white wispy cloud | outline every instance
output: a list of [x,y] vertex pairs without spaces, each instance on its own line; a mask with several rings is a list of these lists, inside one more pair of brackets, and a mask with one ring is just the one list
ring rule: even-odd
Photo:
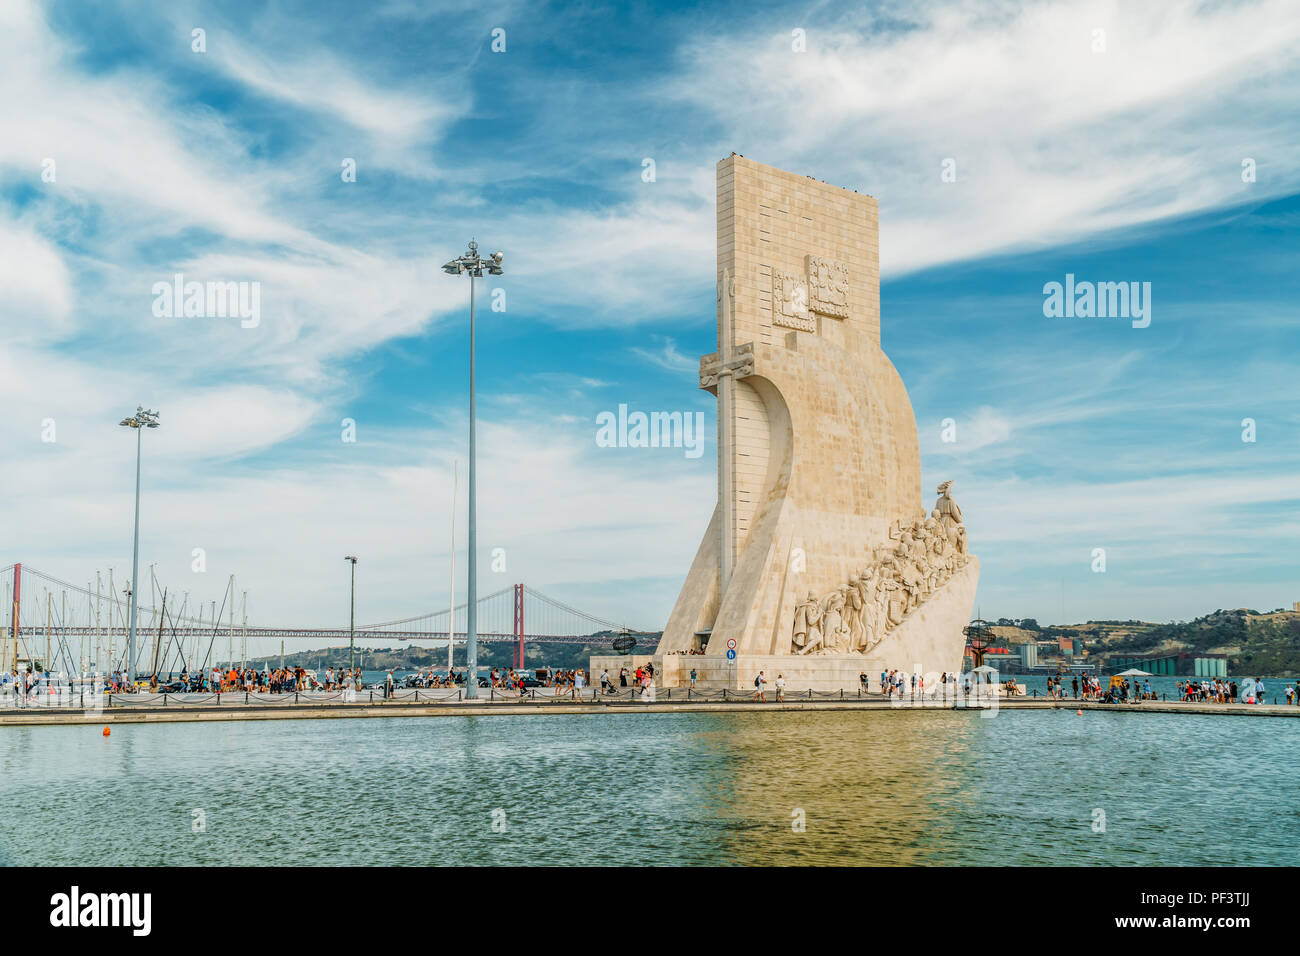
[[633,353],[646,361],[672,372],[691,372],[697,370],[699,360],[680,351],[674,339],[666,336],[658,348],[652,349],[637,347],[632,348]]
[[[684,56],[685,68],[667,84],[667,94],[712,115],[722,130],[718,147],[870,193],[880,199],[882,271],[894,273],[1010,249],[1051,246],[1133,225],[1289,191],[1300,182],[1295,156],[1300,130],[1289,117],[1300,75],[1300,12],[1284,0],[1223,4],[1186,1],[1157,4],[1036,2],[988,4],[889,4],[876,15],[824,6],[778,29],[770,15],[728,31],[703,31]],[[1257,183],[1242,182],[1243,157],[1261,164]],[[807,52],[793,52],[790,27],[807,30]],[[955,160],[956,183],[941,182],[942,162]],[[1103,32],[1104,51],[1093,52],[1097,29]]]
[[57,339],[68,333],[74,298],[72,277],[60,250],[38,233],[13,222],[7,222],[0,212],[0,289],[4,290],[6,311],[14,320],[6,326],[12,342]]
[[[169,581],[186,577],[192,547],[208,548],[211,576],[235,572],[250,585],[254,620],[330,621],[342,552],[366,554],[365,617],[420,611],[443,602],[445,515],[457,430],[405,431],[363,421],[358,446],[339,443],[337,399],[365,394],[350,372],[357,355],[415,334],[464,306],[465,283],[438,280],[445,236],[476,235],[506,248],[512,311],[566,329],[712,325],[714,162],[731,149],[879,196],[884,266],[889,272],[1110,234],[1120,228],[1296,189],[1299,130],[1291,120],[1300,59],[1300,18],[1287,3],[1129,5],[1042,3],[887,5],[878,15],[825,4],[794,19],[809,32],[807,53],[792,53],[788,29],[765,10],[724,30],[698,30],[647,80],[595,89],[582,116],[569,115],[586,78],[556,78],[512,152],[459,170],[458,184],[439,179],[448,131],[481,109],[461,61],[411,80],[327,47],[314,34],[278,45],[210,19],[208,59],[188,64],[281,111],[294,143],[272,160],[240,118],[191,100],[182,71],[143,62],[93,70],[37,2],[0,4],[0,172],[49,201],[0,207],[0,332],[6,471],[19,517],[9,530],[30,563],[78,581],[86,568],[120,561],[127,538],[132,449],[113,421],[141,402],[163,408],[165,428],[148,436],[148,545]],[[1013,580],[1101,538],[1118,551],[1172,559],[1182,547],[1236,554],[1239,510],[1264,501],[1282,509],[1285,460],[1241,482],[1225,460],[1175,483],[1132,478],[1142,461],[1132,449],[1108,480],[1063,480],[1059,464],[1017,477],[1054,456],[1053,428],[1101,422],[1132,398],[1110,388],[1133,374],[1137,351],[1101,366],[1062,358],[1048,368],[1029,346],[1018,356],[981,356],[983,372],[1010,396],[1051,394],[1030,404],[973,394],[921,428],[926,465],[958,479],[978,550],[987,548],[989,593],[1023,601],[1036,591]],[[651,627],[663,622],[714,502],[710,455],[693,467],[590,445],[590,421],[564,404],[501,396],[481,431],[483,544],[508,548],[511,579],[573,588],[588,609]],[[153,320],[149,288],[177,270],[191,278],[260,281],[263,317],[257,330],[211,320]],[[356,151],[362,178],[382,169],[419,193],[320,195],[317,176],[337,183],[339,159]],[[632,351],[651,370],[691,373],[697,361],[666,335]],[[603,123],[652,103],[684,119],[669,132]],[[935,356],[909,384],[916,400],[938,379],[960,376],[964,359]],[[575,367],[566,398],[617,383]],[[1281,380],[1286,362],[1260,359],[1240,373]],[[1284,548],[1288,522],[1271,522],[1260,546]],[[1244,321],[1276,327],[1288,320],[1284,304]],[[398,1],[387,13],[416,21],[433,9]],[[939,442],[941,416],[958,418],[958,444]],[[464,182],[508,188],[513,199],[496,203]],[[152,7],[180,39],[190,19]],[[657,157],[659,180],[640,181],[640,158]],[[1259,160],[1259,182],[1241,182],[1241,158]],[[958,182],[939,182],[943,158],[956,159]],[[551,185],[567,174],[578,195],[564,199]],[[41,159],[57,162],[57,181],[41,183]],[[58,442],[38,441],[45,419],[57,422]],[[519,85],[550,83],[549,77],[519,69]],[[455,409],[422,408],[435,421],[455,420]],[[1105,30],[1106,52],[1091,52],[1096,28]],[[1233,414],[1231,381],[1215,395]]]

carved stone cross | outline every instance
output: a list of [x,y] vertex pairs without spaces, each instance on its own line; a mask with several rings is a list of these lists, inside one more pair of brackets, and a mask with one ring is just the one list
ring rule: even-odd
[[699,373],[700,387],[708,389],[716,387],[718,400],[719,498],[721,507],[722,543],[720,568],[722,590],[728,584],[736,555],[736,531],[734,462],[735,458],[733,422],[734,418],[735,381],[754,373],[753,342],[735,346],[733,326],[735,283],[728,270],[724,270],[717,294],[719,313],[719,352],[704,356],[701,360]]

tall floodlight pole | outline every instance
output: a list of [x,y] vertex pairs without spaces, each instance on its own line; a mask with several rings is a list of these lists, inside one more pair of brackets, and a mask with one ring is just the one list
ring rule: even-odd
[[137,616],[138,568],[140,513],[141,465],[141,435],[144,428],[159,428],[158,414],[156,410],[145,411],[142,406],[138,406],[135,414],[121,421],[119,425],[137,430],[137,464],[135,494],[135,511],[132,577],[131,581],[127,654],[127,677],[129,685],[134,686],[134,658]]
[[454,667],[454,640],[455,570],[455,520],[457,500],[456,495],[458,479],[458,461],[454,461],[452,495],[450,558],[450,581],[449,614],[448,677],[451,678]]
[[465,696],[471,699],[478,697],[477,673],[476,568],[476,459],[475,436],[475,280],[485,274],[502,275],[503,252],[493,252],[487,260],[479,256],[477,243],[471,239],[467,253],[443,265],[444,271],[452,275],[468,274],[470,281],[470,352],[469,421],[468,513],[467,572],[467,617],[466,621],[467,669]]
[[345,560],[351,563],[351,585],[350,616],[349,667],[350,671],[355,667],[354,635],[355,629],[355,567],[358,560],[356,556],[345,556]]

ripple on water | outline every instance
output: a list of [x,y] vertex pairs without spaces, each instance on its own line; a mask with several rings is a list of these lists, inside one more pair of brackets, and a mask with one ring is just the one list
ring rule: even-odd
[[[769,864],[1214,864],[1238,861],[1242,844],[1260,864],[1296,864],[1300,824],[1293,802],[1300,720],[1190,715],[1141,715],[1062,711],[1004,711],[990,719],[952,711],[520,716],[123,725],[105,740],[97,727],[6,728],[0,741],[0,861],[33,864],[430,864],[448,863]],[[207,831],[193,833],[194,809],[203,810]],[[493,811],[504,811],[504,832],[493,829]],[[1094,831],[1095,810],[1105,813],[1105,832]]]

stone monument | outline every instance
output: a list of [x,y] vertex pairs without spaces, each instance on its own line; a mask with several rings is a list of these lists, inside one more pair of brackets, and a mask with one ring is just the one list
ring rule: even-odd
[[771,681],[781,673],[791,688],[856,690],[862,672],[876,685],[882,668],[958,673],[978,577],[979,562],[969,551],[962,514],[945,481],[932,508],[924,507],[915,418],[902,380],[880,346],[878,207],[873,198],[731,155],[717,166],[717,352],[700,359],[699,386],[718,396],[719,501],[665,629],[656,657],[666,686],[681,686],[695,668],[698,687],[751,688],[759,670]]

